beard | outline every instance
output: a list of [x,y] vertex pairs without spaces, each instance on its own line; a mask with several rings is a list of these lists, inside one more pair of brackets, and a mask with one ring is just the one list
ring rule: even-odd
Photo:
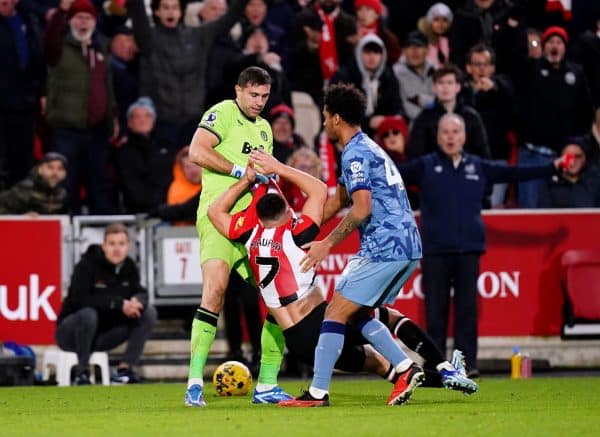
[[77,31],[72,25],[70,29],[70,30],[73,37],[78,41],[85,43],[87,43],[91,41],[91,37],[94,31],[94,28],[87,30],[84,32]]

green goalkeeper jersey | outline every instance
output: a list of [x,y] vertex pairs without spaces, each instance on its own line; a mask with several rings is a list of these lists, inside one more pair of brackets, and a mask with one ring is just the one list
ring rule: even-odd
[[[247,166],[248,154],[255,149],[259,149],[272,155],[273,139],[270,123],[259,116],[254,121],[245,115],[234,100],[225,100],[213,106],[203,114],[199,127],[208,130],[217,136],[220,140],[214,150],[229,161],[243,168]],[[198,219],[206,215],[210,204],[229,187],[235,184],[238,178],[203,168],[202,177],[202,188],[197,215]],[[247,193],[237,200],[231,212],[235,213],[244,209],[250,204],[252,195]]]

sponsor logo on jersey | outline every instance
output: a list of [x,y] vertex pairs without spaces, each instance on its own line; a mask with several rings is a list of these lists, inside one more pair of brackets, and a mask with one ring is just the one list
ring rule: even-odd
[[265,146],[263,145],[254,146],[248,142],[244,142],[242,146],[241,153],[248,154],[252,152],[254,150],[265,150]]
[[236,230],[242,228],[242,225],[243,227],[245,217],[244,216],[240,216],[242,217],[239,217],[235,225],[235,228]]

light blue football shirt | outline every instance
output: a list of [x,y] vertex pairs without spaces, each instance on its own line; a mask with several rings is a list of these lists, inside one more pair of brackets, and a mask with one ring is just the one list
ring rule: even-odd
[[359,226],[360,242],[360,249],[357,255],[376,261],[416,260],[422,258],[422,247],[419,232],[409,202],[401,175],[393,162],[386,152],[363,132],[358,132],[347,144],[342,154],[342,181],[349,195],[358,190],[364,189],[371,191],[371,215]]

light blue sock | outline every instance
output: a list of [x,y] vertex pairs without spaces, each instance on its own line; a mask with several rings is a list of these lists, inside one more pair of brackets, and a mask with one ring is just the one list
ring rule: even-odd
[[388,328],[379,320],[371,318],[360,321],[357,326],[364,338],[382,355],[396,368],[401,362],[407,359],[407,356],[393,338]]
[[322,324],[319,339],[315,351],[314,374],[311,386],[320,390],[329,391],[329,387],[334,366],[341,353],[344,343],[345,325],[341,323],[329,320],[324,320]]

